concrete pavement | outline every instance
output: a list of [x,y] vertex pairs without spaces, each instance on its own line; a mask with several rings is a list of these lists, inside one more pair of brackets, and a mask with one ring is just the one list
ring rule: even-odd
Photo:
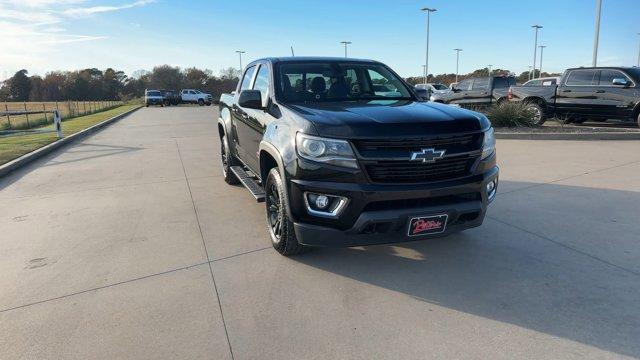
[[284,258],[271,249],[264,222],[264,205],[254,203],[245,189],[226,185],[220,175],[215,109],[209,107],[145,108],[79,143],[48,156],[0,180],[0,359],[220,359],[437,358],[494,358],[615,359],[640,357],[640,222],[640,143],[633,141],[498,141],[499,161],[502,168],[499,194],[482,227],[443,239],[376,247],[319,250],[293,258]]

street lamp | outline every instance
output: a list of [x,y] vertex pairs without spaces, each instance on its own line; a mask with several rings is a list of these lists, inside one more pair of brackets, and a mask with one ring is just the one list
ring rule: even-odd
[[595,25],[595,29],[593,49],[593,53],[592,66],[595,67],[597,66],[597,58],[599,39],[600,26],[601,10],[602,1],[600,0],[596,0],[596,10]]
[[[640,45],[639,47],[638,59],[637,66],[640,67]],[[637,34],[640,35],[640,33]]]
[[429,54],[429,41],[430,19],[430,12],[434,12],[438,11],[434,8],[429,8],[425,7],[420,10],[427,13],[426,32],[426,54],[425,65],[424,82],[426,85],[427,81],[428,74]]
[[492,70],[493,65],[489,64],[488,66],[487,64],[488,71],[488,75],[491,76]]
[[528,67],[528,71],[529,75],[528,80],[531,80],[532,74],[532,67],[530,64]]
[[535,29],[534,54],[533,61],[533,71],[532,78],[535,78],[536,64],[536,59],[538,44],[537,46],[538,34],[538,30],[544,27],[539,25],[538,25],[534,25],[531,27]]
[[347,46],[353,42],[347,41],[341,41],[341,44],[345,45],[344,46],[344,50],[345,58],[347,58]]
[[457,48],[453,50],[456,51],[456,75],[455,80],[456,84],[458,82],[459,64],[459,55],[462,50],[463,52],[463,49]]
[[545,47],[546,49],[546,46],[545,45],[541,45],[539,46],[540,50],[540,64],[539,71],[541,78],[542,76],[542,71],[543,53]]
[[246,51],[237,50],[236,53],[238,53],[239,57],[240,71],[241,73],[243,69],[242,64],[242,54],[246,53],[244,52]]

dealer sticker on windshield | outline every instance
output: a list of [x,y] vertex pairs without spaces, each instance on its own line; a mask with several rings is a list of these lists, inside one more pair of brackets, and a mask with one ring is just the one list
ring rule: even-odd
[[445,231],[447,222],[448,216],[447,214],[440,214],[442,215],[437,215],[421,217],[415,217],[410,220],[409,225],[408,232],[408,236],[413,236],[433,234],[441,233]]

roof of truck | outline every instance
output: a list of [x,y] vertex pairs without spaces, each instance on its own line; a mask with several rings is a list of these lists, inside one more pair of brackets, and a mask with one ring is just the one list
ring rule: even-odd
[[325,61],[354,62],[373,62],[378,63],[378,61],[367,59],[362,59],[339,57],[332,57],[310,56],[290,56],[286,57],[270,57],[258,59],[252,62],[261,61],[269,61],[273,63],[282,62],[302,62],[321,61]]

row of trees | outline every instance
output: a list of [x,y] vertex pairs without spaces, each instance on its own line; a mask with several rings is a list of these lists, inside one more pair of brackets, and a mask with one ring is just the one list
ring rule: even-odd
[[[44,77],[37,75],[29,75],[27,70],[20,70],[13,76],[0,84],[0,101],[55,101],[74,100],[85,101],[108,100],[128,100],[134,98],[143,97],[145,89],[167,89],[178,90],[186,88],[198,89],[218,97],[220,93],[233,91],[238,81],[239,71],[233,68],[223,69],[218,76],[214,76],[211,70],[202,70],[195,67],[184,69],[167,65],[156,66],[152,71],[139,70],[128,76],[123,72],[109,68],[103,71],[95,68],[84,69],[77,71],[56,71],[47,73]],[[450,74],[429,75],[429,82],[448,84],[455,82],[456,74]],[[469,77],[488,76],[488,67],[457,76],[459,81]],[[518,83],[526,82],[529,78],[529,72],[524,72],[517,76]],[[418,84],[424,81],[423,77],[417,76],[405,79],[412,84]],[[510,74],[510,70],[500,69],[494,69],[493,74]],[[541,76],[558,76],[561,74],[551,74],[544,72]],[[536,78],[541,75],[536,72]]]
[[[447,85],[456,82],[456,76],[453,72],[448,74],[439,74],[437,75],[429,74],[428,83],[439,83]],[[467,78],[476,77],[489,76],[489,68],[482,68],[466,74],[458,74],[458,81],[461,81]],[[532,74],[528,71],[526,71],[516,76],[517,83],[521,84],[529,80]],[[417,76],[406,78],[407,82],[413,85],[424,83],[424,76]],[[511,71],[504,69],[493,69],[491,72],[492,75],[514,75]],[[534,77],[543,77],[560,76],[560,73],[552,73],[542,72],[542,75],[537,69]]]
[[234,90],[238,80],[238,70],[231,68],[222,70],[218,76],[214,76],[210,70],[203,70],[196,68],[183,69],[166,65],[154,67],[152,71],[139,70],[128,76],[123,72],[109,68],[103,71],[95,68],[86,69],[75,71],[55,71],[47,73],[42,77],[38,75],[29,75],[28,70],[21,70],[17,72],[10,78],[0,83],[0,101],[54,101],[75,100],[84,101],[107,100],[127,100],[144,96],[144,90],[148,88],[179,90],[185,88],[198,89],[216,95]]

